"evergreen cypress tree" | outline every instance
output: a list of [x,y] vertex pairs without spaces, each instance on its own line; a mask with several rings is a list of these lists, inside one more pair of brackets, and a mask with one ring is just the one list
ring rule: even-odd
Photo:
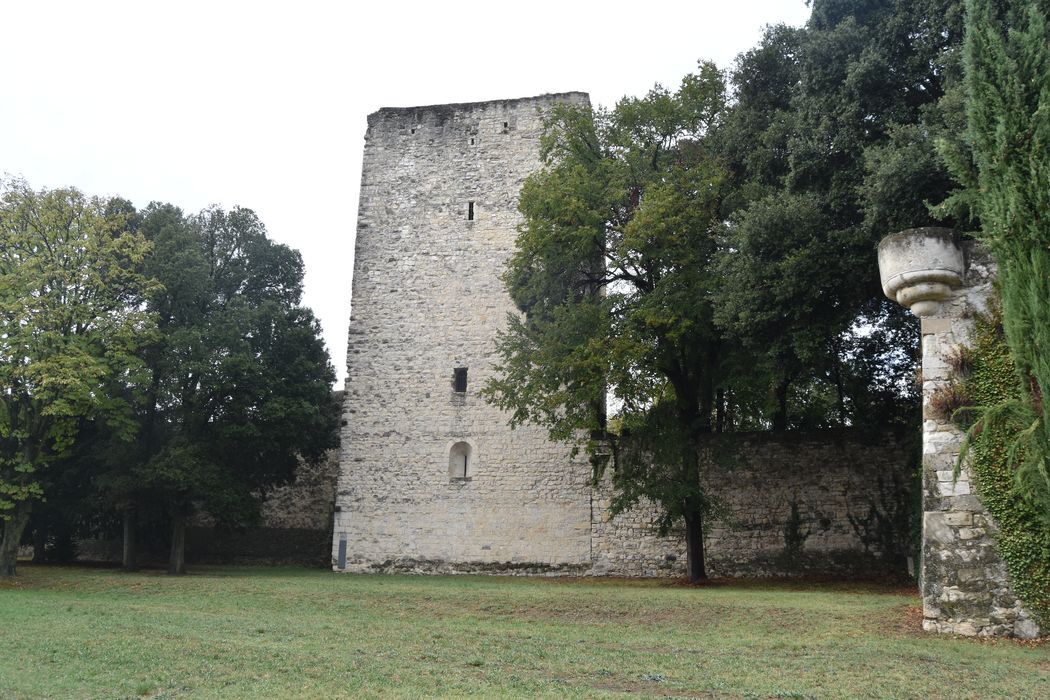
[[982,222],[981,238],[998,263],[1004,329],[1020,382],[1021,400],[986,409],[980,428],[1012,432],[1010,458],[1016,463],[1019,493],[1033,504],[1050,526],[1050,265],[1050,35],[1047,17],[1050,1],[996,3],[991,0],[968,0],[964,55],[967,91],[967,135],[973,164],[955,162],[954,172],[970,190],[964,196]]

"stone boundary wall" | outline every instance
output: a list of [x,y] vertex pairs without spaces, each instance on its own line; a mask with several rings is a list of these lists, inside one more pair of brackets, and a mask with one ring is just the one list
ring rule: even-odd
[[[721,515],[707,523],[706,542],[710,576],[777,576],[816,575],[868,577],[902,575],[907,571],[900,551],[888,551],[875,533],[893,532],[907,542],[908,481],[915,459],[897,434],[872,435],[856,431],[827,431],[802,434],[751,433],[721,436],[704,454],[712,473],[711,485],[721,504]],[[574,538],[581,526],[589,529],[589,555],[575,560],[511,561],[500,557],[444,558],[387,557],[380,561],[362,561],[361,571],[413,573],[477,573],[511,575],[583,575],[639,577],[669,577],[685,575],[684,535],[680,530],[661,538],[654,522],[657,509],[643,505],[616,516],[611,515],[612,486],[608,478],[595,490],[587,484],[588,465],[568,460],[568,447],[556,446],[563,459],[545,473],[545,481],[564,490],[562,502],[580,504],[563,512],[571,521],[545,521],[537,526],[546,529],[572,525]],[[200,517],[188,530],[187,553],[190,563],[255,563],[329,566],[332,511],[338,465],[335,450],[324,463],[302,466],[295,483],[279,488],[265,501],[261,526],[242,532],[218,531]],[[81,559],[119,561],[120,541],[93,540],[80,543]],[[528,500],[521,492],[513,488],[492,502],[498,506],[511,497]],[[164,563],[167,551],[143,552],[143,559]],[[396,511],[402,516],[418,511],[413,504],[403,502]],[[529,535],[549,544],[558,541],[539,532]],[[360,517],[392,518],[383,514],[359,512]],[[407,529],[416,519],[404,520]]]
[[262,504],[260,525],[240,532],[214,528],[206,515],[198,516],[187,530],[187,561],[191,563],[256,563],[292,565],[327,566],[329,557],[336,483],[339,469],[337,449],[333,449],[317,464],[300,463],[297,468],[295,481],[273,490]]
[[[848,576],[906,576],[907,557],[918,515],[914,504],[916,455],[897,433],[872,434],[853,430],[833,430],[807,433],[749,433],[719,436],[703,454],[710,475],[709,488],[718,501],[718,514],[707,522],[705,542],[708,575],[757,577],[805,575]],[[611,518],[611,488],[607,481],[595,492],[592,543],[594,574],[628,576],[683,576],[685,569],[684,533],[661,539],[654,524],[655,508],[642,506]]]

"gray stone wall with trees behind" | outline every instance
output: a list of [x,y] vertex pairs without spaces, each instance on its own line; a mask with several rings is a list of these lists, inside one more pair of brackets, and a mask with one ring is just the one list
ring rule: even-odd
[[[705,542],[712,575],[752,577],[798,576],[905,577],[917,543],[918,500],[916,474],[917,445],[908,445],[905,433],[874,433],[849,429],[793,433],[746,433],[718,435],[703,453],[717,505]],[[276,489],[263,504],[260,526],[241,530],[217,529],[204,515],[188,527],[187,560],[192,563],[258,563],[329,566],[333,502],[338,472],[338,452],[333,450],[323,463],[300,466],[294,483]],[[520,573],[559,572],[602,576],[663,577],[684,575],[685,552],[681,532],[659,535],[656,508],[641,506],[619,515],[612,515],[610,485],[606,482],[593,489],[574,477],[573,493],[564,494],[566,499],[591,505],[589,524],[584,514],[577,528],[589,538],[590,560],[573,567],[542,567],[539,562],[429,561],[376,562],[362,570],[431,572]],[[119,561],[119,541],[86,541],[80,544],[81,558]],[[561,466],[570,474],[586,467],[568,460]],[[159,565],[167,554],[163,549],[154,554]],[[405,520],[406,531],[415,526]]]
[[[906,433],[842,429],[798,433],[746,433],[714,435],[703,455],[710,493],[716,500],[715,515],[709,522],[704,542],[711,575],[754,577],[812,575],[822,576],[905,577],[916,552],[918,520],[917,444],[909,444]],[[611,494],[607,484],[596,492],[592,529],[593,573],[629,576],[684,575],[684,546],[680,532],[660,537],[655,526],[656,509],[640,507],[614,517],[610,512]]]

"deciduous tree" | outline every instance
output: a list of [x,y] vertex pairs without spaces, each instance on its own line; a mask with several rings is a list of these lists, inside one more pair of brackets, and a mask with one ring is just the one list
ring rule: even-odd
[[239,526],[252,523],[266,489],[292,478],[298,459],[317,460],[335,443],[337,413],[330,394],[334,377],[315,316],[301,305],[303,266],[298,252],[270,240],[261,221],[251,210],[211,208],[187,219],[175,206],[153,204],[142,213],[141,232],[155,245],[144,271],[164,284],[149,298],[148,308],[157,316],[159,337],[143,354],[150,375],[142,390],[146,399],[139,414],[140,438],[129,470],[117,469],[108,481],[110,489],[129,506],[147,499],[164,503],[173,523],[170,573],[184,572],[186,520],[197,510],[204,509],[222,525]]
[[[508,331],[499,337],[500,375],[485,388],[490,399],[512,412],[513,422],[531,421],[548,427],[553,439],[586,439],[598,477],[606,465],[602,448],[610,448],[616,510],[626,508],[644,497],[662,506],[664,528],[677,521],[685,523],[690,576],[695,582],[704,578],[703,523],[710,504],[702,483],[697,447],[714,425],[715,399],[725,362],[721,335],[713,322],[711,297],[719,283],[713,267],[723,177],[703,140],[722,112],[725,94],[722,77],[713,65],[702,64],[697,74],[687,76],[675,93],[658,86],[642,99],[624,99],[611,111],[562,106],[551,112],[542,142],[543,170],[526,180],[519,204],[525,220],[504,280],[522,315],[511,315]],[[605,408],[607,390],[617,403],[619,430],[607,431]]]
[[104,420],[120,437],[129,438],[135,428],[125,398],[110,391],[114,385],[133,386],[141,379],[142,363],[135,353],[153,329],[152,317],[142,304],[151,287],[139,267],[150,246],[142,237],[127,231],[125,216],[109,211],[105,200],[88,198],[74,189],[32,190],[24,181],[6,180],[0,198],[0,514],[4,535],[0,544],[0,575],[14,575],[19,542],[34,502],[45,497],[50,467],[74,446],[82,420]]

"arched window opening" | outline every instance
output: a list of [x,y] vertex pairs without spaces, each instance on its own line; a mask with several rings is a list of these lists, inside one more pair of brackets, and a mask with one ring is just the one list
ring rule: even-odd
[[450,479],[458,479],[462,480],[469,479],[472,475],[472,449],[468,442],[457,442],[451,447],[449,455],[449,475]]

